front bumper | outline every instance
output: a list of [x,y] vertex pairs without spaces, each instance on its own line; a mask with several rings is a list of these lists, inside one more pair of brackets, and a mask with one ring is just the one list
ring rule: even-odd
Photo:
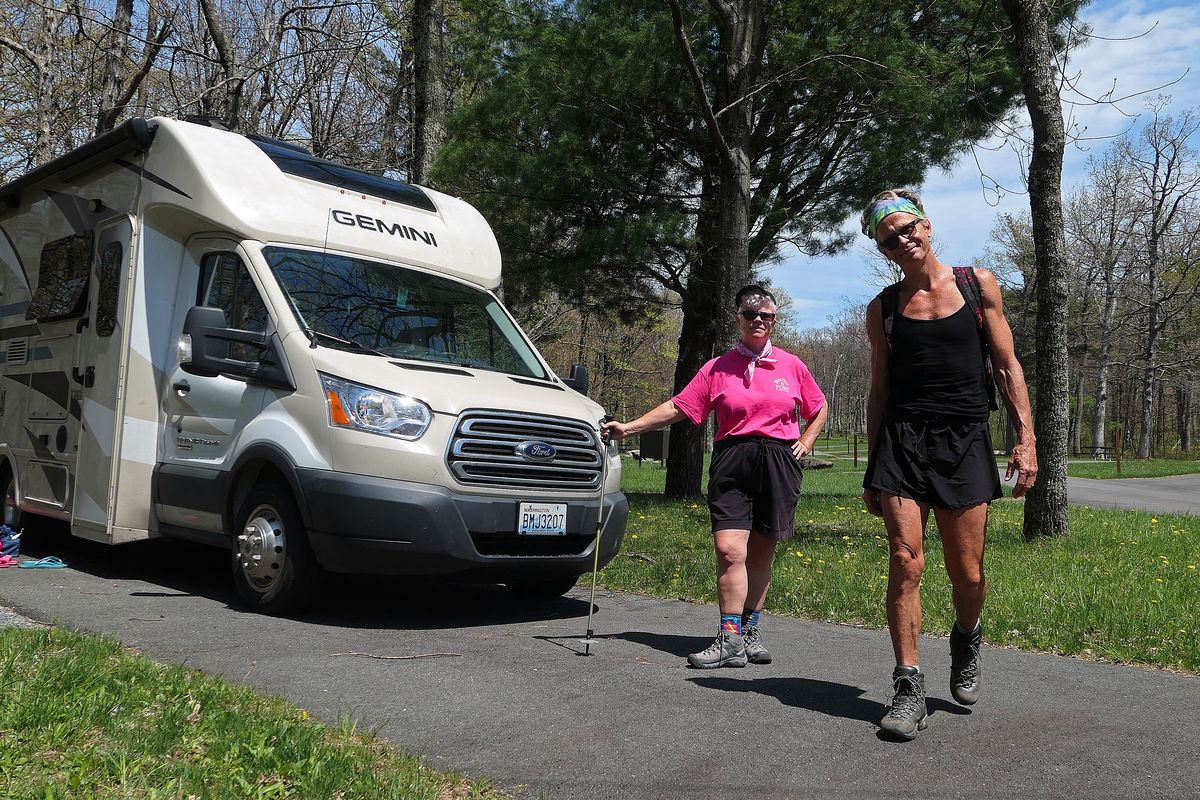
[[[518,503],[526,501],[565,502],[535,493],[509,497],[490,497],[462,494],[440,486],[322,470],[297,470],[307,508],[310,543],[321,566],[333,572],[396,575],[445,575],[458,579],[497,582],[544,579],[588,572],[593,566],[598,510],[598,500],[567,500],[567,535],[559,536],[516,535]],[[617,554],[626,528],[628,506],[625,496],[619,492],[603,497],[604,527],[600,536],[599,564],[603,566]]]

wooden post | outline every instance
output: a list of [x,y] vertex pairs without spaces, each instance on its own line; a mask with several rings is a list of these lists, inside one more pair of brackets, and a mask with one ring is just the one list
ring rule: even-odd
[[1114,443],[1115,449],[1116,471],[1116,475],[1119,477],[1121,473],[1121,447],[1122,431],[1118,428],[1115,432]]
[[855,469],[857,470],[858,466],[858,442],[859,436],[856,431],[853,438],[854,460]]

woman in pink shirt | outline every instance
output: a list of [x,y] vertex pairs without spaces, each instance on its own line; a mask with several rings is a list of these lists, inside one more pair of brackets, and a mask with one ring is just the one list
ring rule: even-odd
[[[699,425],[715,410],[717,427],[709,474],[708,497],[717,561],[717,588],[722,619],[716,641],[705,650],[688,655],[688,662],[696,668],[743,667],[749,662],[763,664],[772,660],[759,632],[760,616],[768,590],[776,543],[793,535],[794,516],[803,476],[799,459],[811,451],[827,416],[825,397],[802,360],[771,345],[770,334],[777,318],[774,297],[760,286],[749,285],[738,291],[735,301],[739,339],[735,348],[708,362],[682,391],[668,401],[630,423],[610,422],[603,426],[605,434],[617,440],[686,420]],[[808,422],[801,434],[799,418]]]

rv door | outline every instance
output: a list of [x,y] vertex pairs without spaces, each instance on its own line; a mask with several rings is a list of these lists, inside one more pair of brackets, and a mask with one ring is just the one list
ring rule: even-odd
[[[243,379],[221,375],[201,375],[186,371],[175,355],[169,365],[162,407],[163,426],[161,448],[164,469],[158,484],[157,518],[163,523],[218,534],[224,532],[221,513],[225,503],[217,489],[236,455],[237,436],[261,410],[265,396],[264,386]],[[231,241],[206,237],[189,244],[184,279],[195,274],[195,304],[223,309],[228,327],[263,333],[275,330],[265,302],[248,267],[244,251]],[[254,347],[230,342],[228,358],[248,361],[256,357]],[[173,334],[180,336],[188,308],[177,308]]]
[[95,251],[89,283],[88,315],[77,323],[78,337],[75,363],[71,372],[72,420],[73,429],[70,440],[78,443],[72,511],[72,526],[75,533],[94,538],[106,538],[111,535],[110,516],[117,479],[113,456],[117,425],[116,412],[129,333],[123,320],[126,301],[124,289],[132,266],[131,245],[132,223],[126,216],[97,228]]

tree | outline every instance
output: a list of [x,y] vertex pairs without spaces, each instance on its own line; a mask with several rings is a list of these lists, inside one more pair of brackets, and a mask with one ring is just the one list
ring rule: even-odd
[[408,180],[418,184],[426,184],[438,149],[444,142],[447,106],[446,100],[443,28],[445,21],[445,0],[413,0],[414,101],[413,156]]
[[1154,402],[1161,366],[1159,362],[1160,338],[1173,319],[1186,311],[1187,305],[1176,301],[1188,297],[1187,288],[1196,283],[1192,273],[1195,264],[1188,240],[1194,241],[1194,221],[1200,206],[1200,175],[1189,140],[1200,127],[1200,119],[1192,112],[1185,112],[1177,120],[1162,113],[1164,101],[1160,99],[1151,106],[1151,119],[1141,133],[1139,143],[1125,139],[1120,150],[1132,170],[1133,189],[1139,201],[1139,213],[1133,229],[1139,243],[1138,261],[1141,290],[1136,297],[1143,314],[1142,390],[1141,423],[1137,452],[1138,458],[1150,458],[1154,422]]
[[1036,256],[1037,346],[1035,421],[1039,475],[1025,503],[1023,532],[1026,539],[1049,535],[1062,536],[1069,532],[1066,483],[1068,406],[1066,319],[1067,299],[1065,248],[1061,192],[1061,178],[1065,136],[1060,97],[1054,78],[1050,14],[1044,0],[1001,0],[1013,26],[1025,100],[1032,123],[1033,143],[1028,179]]
[[[849,243],[842,222],[883,186],[917,182],[929,166],[948,164],[1008,111],[1020,87],[1012,62],[994,32],[1004,26],[998,10],[987,4],[941,0],[914,12],[881,2],[675,2],[673,11],[648,0],[511,0],[504,8],[480,7],[476,35],[494,43],[475,63],[476,100],[451,119],[451,140],[438,167],[448,184],[485,209],[497,228],[508,266],[506,297],[551,284],[605,304],[662,298],[664,288],[678,297],[683,316],[675,374],[677,390],[715,353],[732,342],[722,336],[733,286],[792,246],[812,254],[836,251]],[[700,430],[684,424],[672,432],[668,494],[682,496],[699,494],[703,449]]]

